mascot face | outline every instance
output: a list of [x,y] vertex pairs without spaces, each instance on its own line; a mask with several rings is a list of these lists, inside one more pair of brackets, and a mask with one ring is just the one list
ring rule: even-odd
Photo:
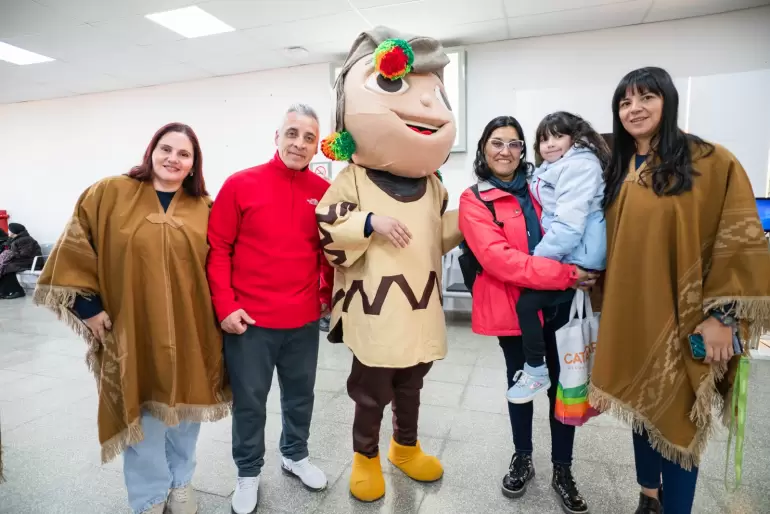
[[384,77],[376,71],[373,57],[369,56],[361,59],[351,67],[344,81],[345,105],[344,126],[356,142],[356,150],[352,157],[354,163],[361,166],[387,171],[395,175],[417,178],[432,174],[445,162],[455,141],[456,125],[441,81],[435,73],[408,73],[405,77],[392,80]]

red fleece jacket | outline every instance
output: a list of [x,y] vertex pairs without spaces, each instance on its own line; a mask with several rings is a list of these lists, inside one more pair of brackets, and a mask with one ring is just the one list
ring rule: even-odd
[[329,186],[328,182],[308,170],[297,171],[287,168],[277,154],[268,163],[241,171],[228,178],[216,198],[211,211],[208,230],[209,250],[207,271],[214,307],[220,321],[241,307],[260,327],[276,329],[297,328],[319,319],[322,305],[330,305],[333,271],[322,253],[315,214],[316,207]]

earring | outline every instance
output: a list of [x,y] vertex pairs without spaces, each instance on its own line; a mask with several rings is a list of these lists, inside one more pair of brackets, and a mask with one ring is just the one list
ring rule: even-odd
[[194,173],[194,172],[191,171],[189,174],[190,177],[192,177]]

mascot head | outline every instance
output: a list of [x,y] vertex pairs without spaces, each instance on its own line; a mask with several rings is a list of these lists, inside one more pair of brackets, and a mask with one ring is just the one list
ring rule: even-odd
[[387,171],[395,175],[417,178],[435,173],[446,160],[455,141],[456,125],[443,85],[443,71],[449,60],[440,43],[434,39],[403,34],[385,27],[378,27],[358,35],[335,83],[336,103],[336,132],[322,142],[322,151],[328,158],[352,162],[363,167]]

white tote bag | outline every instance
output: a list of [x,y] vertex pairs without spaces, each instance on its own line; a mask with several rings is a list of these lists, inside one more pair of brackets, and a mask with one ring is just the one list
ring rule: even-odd
[[588,403],[588,385],[593,364],[599,325],[600,313],[594,314],[589,297],[584,291],[578,289],[572,303],[568,323],[556,331],[556,337],[560,368],[555,413],[555,418],[565,424],[579,426],[598,414]]

